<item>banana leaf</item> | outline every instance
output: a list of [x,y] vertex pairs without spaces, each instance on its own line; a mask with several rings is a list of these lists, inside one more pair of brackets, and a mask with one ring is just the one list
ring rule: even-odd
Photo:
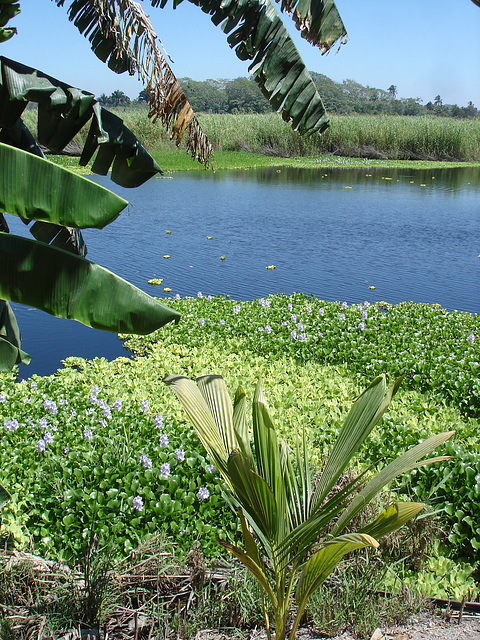
[[88,326],[107,331],[145,335],[171,321],[179,322],[180,314],[170,309],[131,284],[102,267],[62,250],[38,242],[0,232],[0,261],[2,268],[0,275],[0,298],[32,306],[58,317],[74,319]]
[[7,145],[0,143],[0,164],[2,168],[0,172],[0,209],[23,218],[47,221],[59,225],[81,228],[93,227],[102,228],[114,220],[127,205],[127,201],[105,188],[35,155]]
[[[100,152],[105,144],[109,151],[97,165],[101,167],[100,173],[106,174],[113,163],[112,180],[123,187],[134,187],[142,184],[151,177],[162,172],[155,160],[151,157],[133,134],[118,117],[101,108],[91,93],[74,88],[35,69],[0,56],[0,135],[6,136],[14,129],[29,101],[38,102],[38,141],[53,152],[59,152],[70,142],[85,124],[92,120],[92,134],[89,138],[88,160],[98,148]],[[96,171],[95,162],[92,171]],[[110,161],[106,164],[107,156]]]
[[8,371],[16,364],[22,363],[28,365],[32,357],[20,349],[21,341],[21,336],[15,316],[8,302],[4,300],[0,300],[0,371]]

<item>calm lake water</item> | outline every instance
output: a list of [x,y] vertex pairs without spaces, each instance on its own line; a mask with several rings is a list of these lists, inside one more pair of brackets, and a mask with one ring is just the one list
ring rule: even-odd
[[[235,299],[252,299],[273,293],[301,291],[326,300],[339,300],[351,303],[384,300],[393,304],[407,300],[441,304],[444,308],[480,313],[480,169],[434,170],[379,170],[369,169],[307,170],[295,169],[178,173],[171,178],[154,179],[136,190],[123,190],[104,177],[95,180],[124,196],[131,204],[113,224],[103,230],[85,230],[89,259],[111,270],[153,295],[164,296],[163,287],[170,287],[173,295],[228,295]],[[13,304],[23,336],[23,348],[32,355],[32,364],[21,368],[20,375],[26,377],[34,373],[48,375],[60,367],[60,360],[70,355],[113,358],[126,353],[116,335],[95,331],[75,322],[60,320],[38,311]],[[12,233],[26,234],[22,223],[9,216]],[[161,287],[147,285],[150,278],[164,278]],[[265,269],[273,263],[275,270]]]

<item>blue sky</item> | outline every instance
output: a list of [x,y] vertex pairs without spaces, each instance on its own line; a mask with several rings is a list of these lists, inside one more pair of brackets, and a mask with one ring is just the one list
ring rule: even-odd
[[[480,9],[469,0],[341,0],[337,3],[351,40],[338,51],[324,56],[300,37],[291,19],[284,19],[308,68],[339,81],[350,78],[369,86],[387,90],[391,84],[397,85],[399,97],[417,97],[426,102],[439,94],[444,103],[456,103],[464,107],[470,99],[480,109]],[[89,48],[88,42],[67,19],[66,7],[60,9],[50,0],[21,0],[22,13],[13,22],[20,32],[10,41],[0,46],[1,54],[43,71],[57,78],[98,95],[120,89],[134,99],[142,88],[138,81],[125,75],[117,76],[98,60]],[[154,9],[145,1],[144,7],[165,47],[174,61],[172,68],[178,78],[188,76],[197,80],[248,76],[248,63],[239,61],[227,45],[225,36],[200,9],[186,1],[176,9]]]

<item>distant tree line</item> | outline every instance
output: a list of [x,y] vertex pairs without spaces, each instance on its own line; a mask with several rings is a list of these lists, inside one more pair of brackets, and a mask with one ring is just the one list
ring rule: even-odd
[[[335,114],[383,114],[411,116],[426,114],[459,118],[471,118],[480,117],[480,111],[470,101],[466,107],[444,104],[439,94],[424,106],[419,98],[398,98],[398,87],[393,84],[386,90],[364,86],[353,80],[349,79],[337,83],[321,73],[310,72],[328,111]],[[271,107],[254,81],[244,77],[239,77],[233,80],[212,80],[198,81],[187,78],[180,79],[180,83],[193,109],[198,113],[266,113],[271,111]],[[133,102],[124,92],[117,90],[109,96],[102,94],[98,99],[101,104],[110,107],[124,107],[133,106],[147,102],[149,96],[143,90]]]

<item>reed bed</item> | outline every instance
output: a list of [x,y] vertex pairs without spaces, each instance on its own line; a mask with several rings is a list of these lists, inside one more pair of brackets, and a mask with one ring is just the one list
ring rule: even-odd
[[[198,118],[213,145],[215,151],[245,151],[269,156],[288,157],[313,156],[329,154],[343,156],[398,160],[434,160],[469,162],[480,162],[480,119],[458,119],[435,116],[351,115],[347,116],[331,116],[331,126],[324,134],[301,137],[276,113],[264,114],[200,114]],[[165,151],[174,147],[160,122],[154,123],[147,118],[147,108],[138,106],[114,110],[149,151]],[[35,111],[30,110],[25,113],[26,124],[34,133],[36,129]],[[79,135],[80,142],[85,139],[88,129],[84,128]]]

